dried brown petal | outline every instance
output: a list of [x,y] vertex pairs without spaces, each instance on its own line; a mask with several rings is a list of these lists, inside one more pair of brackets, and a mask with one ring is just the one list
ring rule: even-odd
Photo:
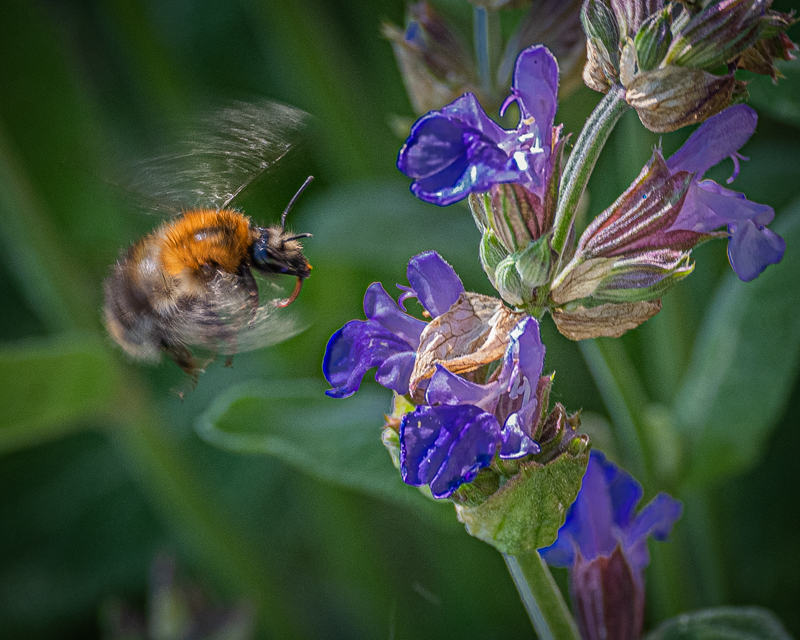
[[662,307],[659,299],[629,303],[609,303],[594,307],[588,308],[580,306],[575,309],[567,311],[556,309],[552,311],[553,318],[559,331],[565,336],[573,340],[580,340],[599,337],[619,337],[629,330],[636,327],[656,314]]
[[701,70],[681,67],[669,66],[655,70],[641,73],[635,77],[627,88],[626,100],[637,112],[643,125],[651,131],[662,133],[676,130],[684,126],[700,123],[730,105],[734,86],[734,75],[717,76]]
[[463,373],[475,370],[499,359],[504,355],[509,339],[509,333],[524,316],[505,307],[500,299],[465,291],[450,309],[430,322],[422,333],[415,363],[410,382],[410,388],[412,395],[420,381],[432,377],[438,363],[455,373]]

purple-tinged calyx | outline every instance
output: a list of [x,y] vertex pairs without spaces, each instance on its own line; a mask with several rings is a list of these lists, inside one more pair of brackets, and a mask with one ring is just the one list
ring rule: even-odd
[[688,250],[711,236],[694,230],[673,229],[689,190],[692,177],[687,171],[671,172],[657,149],[651,159],[631,186],[609,208],[594,219],[581,236],[575,256],[556,277],[551,288],[551,298],[557,306],[580,300],[592,299],[605,302],[636,302],[660,298],[675,282],[692,272]]
[[[352,320],[332,336],[328,343],[323,362],[323,373],[333,388],[325,392],[330,396],[338,398],[348,397],[357,391],[366,372],[373,367],[379,367],[375,378],[380,384],[401,394],[408,393],[409,382],[415,363],[417,348],[426,323],[411,316],[389,296],[379,283],[373,283],[367,290],[364,300],[366,321]],[[410,297],[416,297],[425,310],[434,318],[446,312],[464,290],[460,280],[454,270],[436,252],[427,252],[412,258],[408,266],[408,279],[411,286],[404,289],[401,302]]]

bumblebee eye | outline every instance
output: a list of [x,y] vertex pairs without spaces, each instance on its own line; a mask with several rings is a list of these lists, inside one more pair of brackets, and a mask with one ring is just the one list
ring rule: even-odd
[[254,244],[251,255],[253,266],[260,271],[268,273],[288,273],[290,269],[280,252],[284,251],[282,242],[280,249],[270,245],[270,231],[265,229]]

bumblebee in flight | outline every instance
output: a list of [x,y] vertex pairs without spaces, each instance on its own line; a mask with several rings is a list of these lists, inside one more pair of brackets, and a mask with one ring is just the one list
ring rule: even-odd
[[[287,213],[313,177],[308,178],[285,208],[280,225],[260,227],[247,216],[229,206],[234,197],[267,168],[284,155],[287,148],[275,154],[274,139],[267,139],[258,127],[274,123],[275,114],[296,117],[299,112],[270,103],[263,105],[239,105],[213,115],[214,127],[228,121],[221,159],[224,163],[219,176],[204,174],[192,192],[206,197],[212,206],[188,209],[131,246],[114,266],[105,283],[104,321],[111,337],[134,359],[156,363],[165,352],[196,382],[205,363],[199,364],[195,349],[228,356],[229,364],[233,354],[284,340],[298,332],[291,317],[279,311],[295,301],[311,268],[302,251],[301,238],[310,237],[309,233],[293,234],[285,229]],[[298,279],[289,298],[262,301],[254,273],[267,277],[287,275]],[[207,158],[215,156],[214,139],[208,140],[202,154],[194,151],[189,156],[203,156],[206,173],[212,165]]]

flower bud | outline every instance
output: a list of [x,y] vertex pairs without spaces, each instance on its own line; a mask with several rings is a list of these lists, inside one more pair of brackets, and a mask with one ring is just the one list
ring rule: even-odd
[[688,19],[676,34],[674,39],[664,60],[664,64],[710,70],[731,61],[752,45],[759,39],[769,0],[723,0],[712,4]]
[[626,97],[628,103],[636,110],[643,125],[650,130],[658,133],[675,131],[681,127],[699,123],[720,112],[732,103],[734,92],[743,88],[743,83],[734,79],[733,73],[719,76],[697,69],[669,66],[637,74],[628,87]]
[[609,0],[586,0],[581,11],[581,21],[587,37],[587,64],[584,70],[584,80],[588,76],[593,80],[593,84],[587,83],[592,88],[597,88],[592,84],[599,85],[605,84],[609,87],[617,82],[619,73],[619,46],[621,34],[615,13]]
[[[778,72],[773,63],[775,58],[789,59],[795,46],[786,36],[785,31],[794,21],[792,16],[767,10],[772,0],[723,0],[709,4],[669,3],[665,9],[661,0],[585,0],[581,16],[587,39],[587,63],[582,74],[588,87],[605,93],[616,83],[626,88],[626,100],[637,112],[643,125],[654,132],[669,132],[688,125],[702,122],[746,96],[745,84],[734,78],[735,69],[742,68],[777,78]],[[724,64],[728,64],[728,74],[715,75]]]
[[389,23],[383,23],[382,34],[390,41],[415,113],[422,114],[447,104],[466,91],[474,90],[478,84],[474,77],[476,73],[469,49],[461,36],[425,1],[410,6],[408,25],[405,31]]
[[672,22],[672,13],[668,8],[653,15],[645,21],[635,36],[634,41],[639,68],[643,71],[648,71],[656,68],[664,58],[670,46],[672,38],[671,28]]
[[779,77],[783,77],[773,62],[777,59],[786,61],[795,59],[792,52],[798,48],[796,44],[791,41],[785,32],[789,27],[797,22],[793,15],[769,11],[762,26],[762,38],[751,47],[743,52],[736,62],[737,68],[746,70],[763,75],[769,75],[775,83]]

